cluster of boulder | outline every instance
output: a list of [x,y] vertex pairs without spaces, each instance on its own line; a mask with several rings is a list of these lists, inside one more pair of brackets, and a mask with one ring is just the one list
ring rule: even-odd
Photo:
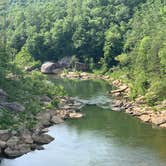
[[39,133],[26,129],[21,129],[17,131],[4,130],[0,130],[0,155],[6,157],[12,158],[20,156],[29,152],[33,150],[37,149],[41,150],[42,149],[41,145],[46,144],[54,140],[54,138],[48,135],[43,133],[44,131]]
[[58,115],[62,118],[65,119],[75,119],[84,117],[84,114],[80,112],[81,108],[85,106],[85,104],[71,97],[63,97],[65,98],[61,99],[59,106],[59,108],[62,108],[59,110],[57,110]]
[[88,70],[88,66],[84,63],[78,62],[74,62],[74,63],[73,65],[72,58],[70,57],[65,57],[60,60],[61,61],[55,62],[46,62],[43,64],[42,64],[41,68],[41,72],[45,74],[57,74],[63,70],[64,69],[74,68],[75,70],[80,71],[86,71]]
[[[37,114],[35,117],[37,123],[34,128],[30,129],[20,128],[16,130],[0,130],[0,156],[11,158],[13,158],[18,157],[31,151],[36,149],[41,150],[43,149],[42,145],[47,144],[54,140],[54,138],[47,134],[46,134],[48,131],[48,127],[57,124],[62,123],[67,119],[72,119],[81,118],[84,116],[80,111],[80,109],[84,106],[81,102],[76,101],[72,98],[68,97],[64,97],[60,99],[59,107],[51,110],[46,110]],[[20,112],[25,111],[25,107],[20,104],[15,102],[11,103],[7,102],[7,93],[1,89],[0,90],[0,109],[4,108],[11,112],[12,113],[16,113]],[[42,95],[41,100],[43,103],[47,104],[52,101],[51,100],[48,96],[43,96]]]
[[138,118],[144,122],[153,124],[162,128],[166,128],[166,110],[163,109],[166,109],[166,101],[162,101],[164,102],[157,106],[156,107],[157,110],[159,106],[161,108],[159,109],[163,111],[154,111],[152,107],[146,105],[145,98],[142,96],[140,96],[133,101],[129,101],[128,97],[129,91],[130,93],[130,88],[122,83],[120,80],[117,80],[112,82],[113,85],[119,89],[111,91],[111,94],[116,97],[112,105],[112,110],[117,111],[124,111],[129,114]]

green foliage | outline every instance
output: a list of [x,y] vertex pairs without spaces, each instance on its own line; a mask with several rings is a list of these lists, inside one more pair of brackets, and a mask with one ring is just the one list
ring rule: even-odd
[[35,61],[31,54],[27,51],[25,47],[22,47],[21,51],[17,54],[16,55],[14,61],[13,61],[14,63],[18,68],[25,69],[25,67],[33,68],[38,67],[41,65],[40,61]]
[[10,127],[8,126],[13,126],[15,123],[15,121],[13,117],[13,114],[9,113],[7,110],[1,109],[0,110],[0,129],[7,129]]
[[[166,26],[165,15],[164,9],[165,11],[165,5],[162,1],[158,0],[159,1],[153,1],[145,3],[140,10],[136,11],[130,25],[131,29],[125,38],[127,39],[124,48],[127,53],[126,61],[129,65],[128,64],[128,69],[130,72],[131,81],[133,85],[132,96],[136,96],[140,94],[147,96],[147,101],[152,101],[148,103],[152,103],[156,100],[163,100],[166,96],[165,92],[166,88],[165,86],[166,68],[166,53],[165,51],[166,31],[164,27]],[[121,60],[120,63],[124,63]]]
[[120,64],[120,65],[125,66],[128,64],[129,58],[128,60],[128,55],[125,53],[123,53],[119,55],[115,58]]
[[27,50],[35,59],[43,61],[48,60],[57,60],[65,56],[77,55],[77,58],[82,61],[86,60],[91,61],[92,58],[94,63],[98,63],[103,56],[104,58],[104,65],[109,67],[115,64],[114,57],[121,53],[123,46],[123,37],[126,33],[128,22],[132,15],[134,9],[145,0],[138,0],[134,2],[130,1],[126,3],[125,1],[103,0],[96,1],[92,0],[84,1],[86,0],[56,0],[42,1],[38,0],[34,2],[27,0],[24,4],[20,3],[12,3],[7,17],[10,21],[9,27],[7,32],[8,36],[8,42],[12,48],[19,52],[23,46],[26,46]]

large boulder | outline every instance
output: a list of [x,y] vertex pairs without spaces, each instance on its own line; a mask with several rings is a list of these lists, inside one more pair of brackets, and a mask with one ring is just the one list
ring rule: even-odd
[[22,142],[26,143],[27,144],[33,144],[33,141],[32,136],[30,132],[23,131],[21,134],[21,138]]
[[41,72],[45,74],[53,74],[54,73],[56,69],[60,67],[58,63],[49,62],[45,62],[41,67]]
[[23,154],[19,152],[21,151],[14,149],[13,149],[9,147],[7,148],[6,148],[4,152],[6,156],[7,155],[9,157],[17,157],[22,155]]
[[17,112],[24,112],[25,111],[25,107],[22,105],[16,102],[2,102],[1,104],[0,102],[0,107],[1,105],[4,109],[5,108],[10,111]]
[[4,153],[9,157],[18,157],[27,153],[31,151],[31,146],[27,144],[20,144],[14,147],[9,147],[4,150]]
[[35,143],[40,144],[47,144],[53,141],[55,139],[47,134],[43,134],[39,135],[33,134],[32,137]]
[[51,114],[50,112],[46,112],[44,113],[43,112],[39,113],[36,117],[36,119],[40,122],[42,126],[50,126]]

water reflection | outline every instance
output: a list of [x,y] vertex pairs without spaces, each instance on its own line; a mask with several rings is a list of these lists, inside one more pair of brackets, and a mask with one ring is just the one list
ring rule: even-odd
[[76,96],[82,99],[88,99],[95,96],[96,97],[104,94],[105,95],[107,91],[111,89],[111,86],[107,83],[101,80],[94,80],[96,81],[90,80],[83,80],[85,81],[75,80],[61,79],[51,76],[50,78],[52,82],[53,82],[58,85],[62,85],[67,93],[71,96],[73,97],[77,97]]

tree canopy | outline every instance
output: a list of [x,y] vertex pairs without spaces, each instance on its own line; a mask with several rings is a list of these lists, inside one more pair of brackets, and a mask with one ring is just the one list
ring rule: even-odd
[[[166,5],[165,0],[92,0],[16,0],[4,1],[0,0],[0,29],[1,37],[0,67],[5,69],[6,60],[14,61],[15,57],[19,65],[19,58],[25,55],[32,56],[33,61],[38,60],[42,62],[49,60],[57,61],[63,57],[69,56],[73,56],[83,62],[89,63],[93,68],[97,67],[101,67],[102,71],[107,72],[111,68],[116,66],[119,71],[123,71],[131,84],[133,88],[132,93],[133,97],[139,94],[144,95],[155,96],[159,99],[165,98],[165,93],[166,53]],[[2,69],[0,74],[4,73]]]

